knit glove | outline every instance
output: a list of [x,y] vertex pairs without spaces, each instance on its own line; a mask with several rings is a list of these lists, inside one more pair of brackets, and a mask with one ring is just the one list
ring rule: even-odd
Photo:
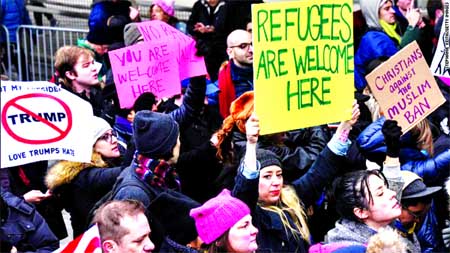
[[400,125],[399,127],[396,120],[386,120],[383,125],[381,129],[384,137],[387,148],[386,152],[387,156],[395,158],[395,157],[399,157],[400,147],[400,137],[402,134]]

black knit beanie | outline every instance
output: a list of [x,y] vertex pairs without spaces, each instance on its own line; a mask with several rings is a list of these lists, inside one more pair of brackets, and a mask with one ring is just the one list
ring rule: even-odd
[[259,161],[260,165],[260,169],[262,169],[269,166],[274,165],[278,166],[278,167],[282,168],[282,166],[279,158],[276,154],[271,151],[263,149],[257,149],[256,154],[257,160]]
[[178,124],[170,115],[144,110],[138,112],[135,116],[133,123],[133,136],[135,143],[137,152],[140,154],[150,158],[157,159],[164,158],[167,154],[171,154],[173,149],[176,144],[178,138],[179,132]]

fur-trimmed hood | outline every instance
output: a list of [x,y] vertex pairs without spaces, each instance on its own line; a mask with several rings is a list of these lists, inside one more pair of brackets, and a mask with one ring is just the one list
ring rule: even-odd
[[57,163],[49,169],[46,175],[45,180],[46,185],[48,189],[53,190],[65,184],[71,183],[74,178],[83,170],[87,168],[98,167],[103,168],[108,166],[102,159],[100,154],[96,152],[93,152],[91,160],[91,163],[85,163],[69,161],[64,160]]

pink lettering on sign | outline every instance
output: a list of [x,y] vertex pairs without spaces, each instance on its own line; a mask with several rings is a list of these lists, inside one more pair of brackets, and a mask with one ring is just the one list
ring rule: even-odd
[[151,92],[159,98],[172,96],[181,93],[181,89],[178,66],[178,63],[175,56],[176,50],[171,49],[168,45],[163,42],[161,43],[144,43],[116,50],[109,52],[112,70],[121,108],[131,108],[134,102],[139,95],[145,92]]

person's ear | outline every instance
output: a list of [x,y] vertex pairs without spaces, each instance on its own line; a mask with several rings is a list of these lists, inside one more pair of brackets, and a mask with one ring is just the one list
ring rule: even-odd
[[227,48],[226,51],[228,55],[229,59],[233,59],[234,55],[233,53],[233,49],[231,48]]
[[353,210],[353,212],[358,219],[362,220],[367,219],[369,215],[369,211],[365,209],[355,207]]
[[75,80],[76,76],[75,72],[71,70],[72,71],[67,71],[65,72],[65,76],[71,80]]
[[109,253],[118,251],[117,250],[118,246],[115,241],[111,240],[104,240],[102,244],[102,249],[104,253]]

